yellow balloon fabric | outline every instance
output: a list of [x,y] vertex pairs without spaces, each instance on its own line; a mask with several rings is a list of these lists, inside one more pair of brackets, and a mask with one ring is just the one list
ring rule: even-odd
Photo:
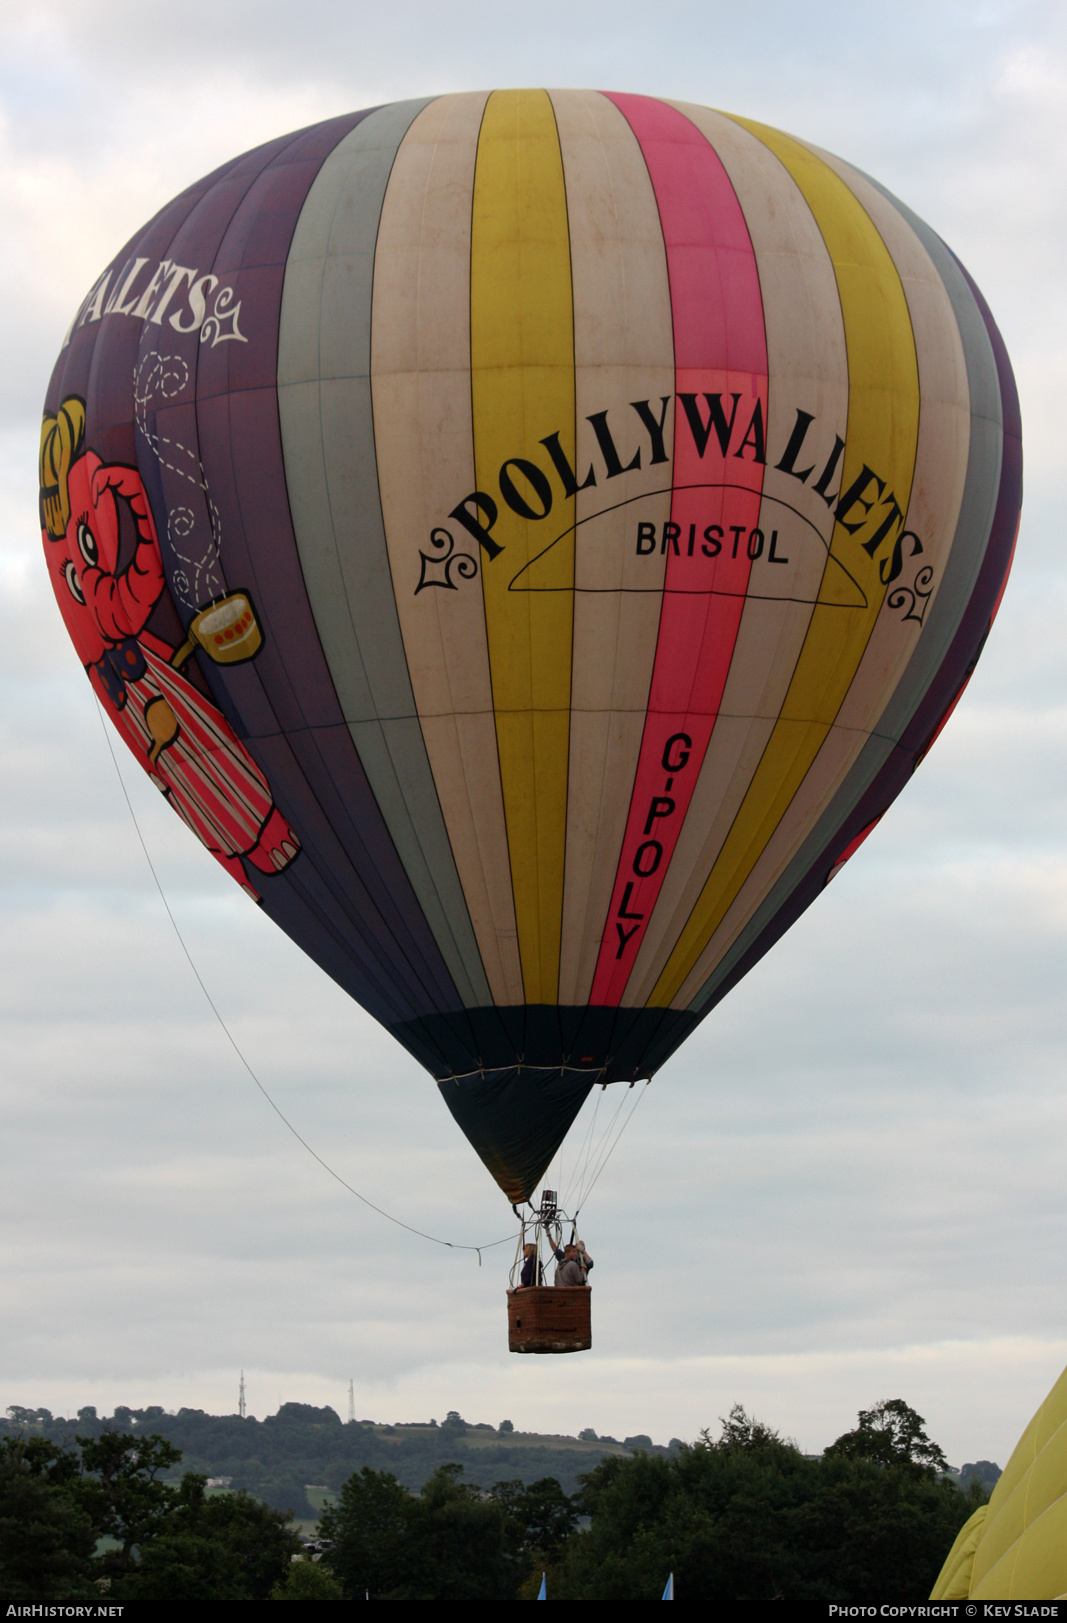
[[1067,1373],[1065,1369],[1026,1429],[989,1501],[962,1527],[931,1594],[932,1599],[1030,1600],[1064,1598],[1067,1587]]
[[965,1599],[969,1597],[974,1558],[988,1512],[988,1505],[983,1505],[970,1517],[960,1530],[941,1571],[931,1597],[935,1599]]

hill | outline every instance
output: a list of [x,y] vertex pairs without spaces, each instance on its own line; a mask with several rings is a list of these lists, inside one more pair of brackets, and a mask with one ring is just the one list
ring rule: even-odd
[[621,1441],[586,1431],[579,1437],[515,1431],[467,1421],[453,1410],[442,1424],[388,1424],[367,1420],[343,1423],[334,1409],[288,1402],[263,1420],[236,1415],[216,1416],[184,1407],[174,1415],[157,1406],[137,1410],[118,1405],[112,1417],[99,1417],[94,1408],[82,1408],[74,1418],[54,1417],[48,1410],[11,1407],[4,1426],[70,1443],[77,1436],[96,1436],[105,1430],[162,1435],[182,1451],[181,1471],[200,1472],[228,1488],[245,1489],[280,1509],[291,1509],[300,1520],[314,1519],[323,1502],[321,1491],[308,1498],[308,1487],[335,1494],[350,1475],[364,1466],[393,1472],[404,1486],[417,1491],[437,1467],[448,1462],[463,1466],[465,1480],[488,1488],[497,1482],[517,1479],[527,1483],[554,1476],[568,1494],[575,1492],[580,1477],[610,1455],[629,1457],[638,1449],[667,1457],[679,1444],[675,1438],[667,1447],[653,1445],[650,1438],[640,1434]]

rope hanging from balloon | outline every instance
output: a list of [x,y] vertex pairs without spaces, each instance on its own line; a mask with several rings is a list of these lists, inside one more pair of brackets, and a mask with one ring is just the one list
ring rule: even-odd
[[235,1039],[201,975],[170,906],[148,849],[121,771],[99,700],[94,693],[94,699],[104,736],[128,810],[157,890],[172,927],[195,979],[235,1055],[260,1093],[291,1134],[326,1173],[363,1204],[388,1221],[414,1235],[449,1249],[477,1252],[480,1267],[482,1252],[510,1242],[515,1238],[511,1233],[498,1240],[478,1245],[449,1241],[422,1231],[387,1212],[353,1187],[307,1142],[268,1092]]
[[595,1136],[602,1091],[598,1091],[592,1116],[567,1180],[563,1176],[563,1146],[560,1150],[557,1177],[561,1205],[571,1211],[573,1202],[574,1221],[586,1202],[630,1122],[648,1087],[650,1079],[646,1079],[644,1086],[634,1099],[630,1109],[615,1132],[616,1126],[626,1104],[627,1093],[623,1092],[613,1116],[599,1138]]
[[648,1088],[651,1079],[646,1079],[643,1087],[634,1099],[629,1111],[625,1116],[614,1137],[611,1136],[616,1123],[626,1104],[626,1092],[622,1096],[614,1116],[597,1149],[591,1177],[586,1181],[585,1172],[580,1184],[575,1207],[575,1217],[585,1204],[633,1117]]

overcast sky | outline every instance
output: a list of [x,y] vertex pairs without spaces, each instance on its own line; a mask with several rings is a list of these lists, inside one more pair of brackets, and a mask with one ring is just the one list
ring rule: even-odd
[[[1065,1307],[1067,870],[1067,668],[1062,500],[1067,348],[1067,10],[1055,3],[698,3],[296,0],[0,3],[0,582],[0,971],[3,1257],[0,1404],[235,1408],[242,1365],[252,1413],[295,1399],[345,1408],[351,1377],[359,1415],[390,1421],[464,1416],[544,1430],[692,1438],[738,1401],[813,1451],[853,1424],[858,1407],[899,1395],[918,1408],[953,1462],[1006,1456],[1067,1358]],[[146,865],[86,681],[63,631],[44,572],[36,510],[37,425],[51,366],[74,307],[124,239],[185,184],[272,135],[354,108],[447,90],[542,84],[670,94],[763,119],[835,150],[885,183],[948,240],[984,290],[1011,352],[1022,397],[1027,492],[1017,560],[1002,612],[966,698],[915,780],[835,884],[656,1077],[587,1206],[583,1228],[595,1259],[594,1351],[564,1361],[508,1357],[504,1297],[509,1246],[476,1257],[419,1240],[357,1204],[290,1137],[241,1068],[184,959]],[[192,956],[250,1063],[301,1133],[355,1187],[411,1225],[475,1245],[510,1233],[510,1212],[419,1067],[260,915],[125,760],[121,766],[143,833]]]

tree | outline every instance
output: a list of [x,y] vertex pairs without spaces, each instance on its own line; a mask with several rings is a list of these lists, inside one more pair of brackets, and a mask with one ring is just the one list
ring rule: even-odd
[[[183,1497],[189,1478],[180,1486],[159,1480],[159,1474],[179,1464],[182,1452],[157,1434],[142,1438],[114,1432],[104,1432],[98,1437],[78,1437],[83,1474],[80,1484],[80,1497],[100,1534],[116,1539],[120,1548],[108,1552],[99,1560],[104,1576],[119,1576],[130,1568],[134,1546],[143,1548],[158,1534]],[[202,1492],[205,1479],[199,1477]]]
[[105,1551],[92,1563],[99,1574],[110,1579],[110,1597],[115,1600],[247,1601],[268,1599],[274,1585],[285,1578],[292,1554],[300,1547],[290,1516],[242,1492],[208,1496],[205,1476],[187,1471],[179,1481],[160,1479],[181,1462],[181,1451],[159,1436],[138,1437],[106,1431],[97,1438],[80,1438],[82,1472],[75,1486],[97,1533],[118,1541],[118,1548]]
[[940,1447],[927,1437],[924,1419],[901,1399],[879,1401],[871,1410],[860,1411],[857,1426],[840,1437],[823,1452],[827,1455],[869,1460],[881,1466],[901,1466],[936,1475],[947,1471],[947,1459]]
[[514,1581],[519,1585],[534,1572],[540,1573],[558,1554],[577,1524],[577,1512],[573,1502],[555,1478],[546,1478],[528,1485],[519,1480],[496,1483],[488,1496],[499,1505],[505,1517],[505,1545],[508,1557],[514,1568]]
[[[814,1464],[819,1490],[798,1513],[793,1523],[795,1540],[804,1551],[810,1574],[821,1583],[819,1598],[872,1601],[889,1596],[900,1602],[920,1602],[927,1598],[958,1530],[985,1498],[980,1489],[963,1494],[949,1479],[939,1480],[934,1473],[899,1461],[887,1467],[878,1461],[830,1454]],[[827,1594],[827,1580],[834,1585],[834,1594]]]
[[108,1599],[122,1602],[140,1600],[162,1601],[231,1602],[247,1601],[251,1598],[243,1584],[240,1566],[227,1546],[214,1539],[175,1526],[158,1532],[141,1550],[140,1557],[122,1577],[111,1582]]
[[21,1429],[39,1425],[50,1425],[53,1420],[52,1412],[45,1408],[30,1409],[19,1405],[9,1405],[6,1411],[12,1425]]
[[342,1423],[337,1412],[330,1406],[319,1407],[297,1402],[288,1402],[281,1405],[275,1415],[269,1417],[264,1421],[264,1425],[289,1425],[303,1423],[322,1424],[339,1427]]
[[285,1581],[277,1583],[272,1589],[269,1598],[274,1600],[305,1601],[340,1600],[344,1598],[342,1586],[321,1564],[305,1559],[299,1559],[291,1563]]
[[748,1415],[742,1405],[734,1403],[727,1418],[720,1418],[720,1435],[717,1444],[712,1444],[707,1428],[701,1432],[701,1439],[707,1447],[717,1446],[723,1452],[738,1451],[751,1452],[793,1446],[784,1445],[778,1432],[760,1421]]
[[285,1579],[293,1556],[300,1551],[300,1538],[289,1515],[244,1492],[203,1494],[180,1511],[177,1520],[191,1532],[226,1550],[230,1564],[240,1583],[242,1598],[255,1601],[268,1599],[275,1585]]
[[1002,1474],[1001,1468],[993,1462],[985,1460],[963,1464],[960,1473],[960,1484],[962,1488],[967,1488],[971,1481],[978,1481],[990,1494]]
[[392,1598],[470,1602],[509,1599],[515,1592],[517,1573],[509,1557],[506,1518],[499,1504],[483,1495],[480,1488],[460,1482],[463,1466],[443,1465],[432,1474],[417,1497],[413,1497],[410,1518],[413,1561],[407,1581],[391,1589]]
[[391,1589],[399,1572],[406,1570],[409,1554],[407,1547],[410,1524],[411,1497],[391,1472],[377,1471],[365,1466],[342,1485],[338,1502],[327,1506],[319,1521],[320,1536],[331,1546],[323,1559],[342,1584],[345,1594],[350,1597],[368,1592],[379,1597]]
[[340,1579],[346,1598],[361,1598],[367,1591],[375,1599],[476,1601],[513,1599],[530,1566],[531,1552],[543,1546],[556,1550],[575,1522],[573,1512],[558,1483],[550,1479],[527,1488],[520,1482],[499,1485],[487,1495],[478,1487],[461,1481],[463,1467],[450,1463],[437,1468],[417,1495],[409,1494],[391,1473],[365,1467],[342,1484],[338,1503],[327,1507],[320,1520],[320,1533],[328,1546],[321,1561]]
[[[138,1437],[107,1431],[98,1437],[80,1438],[81,1455],[35,1435],[0,1440],[0,1590],[11,1600],[100,1600],[99,1579],[107,1579],[109,1600],[259,1601],[268,1599],[274,1587],[285,1580],[300,1541],[289,1516],[244,1493],[208,1495],[204,1475],[188,1472],[178,1481],[161,1477],[181,1461],[181,1452],[159,1436]],[[94,1554],[101,1538],[112,1546]]]
[[[585,1477],[577,1508],[590,1518],[588,1526],[570,1536],[549,1572],[549,1589],[558,1599],[649,1600],[660,1598],[667,1573],[674,1571],[680,1595],[707,1603],[778,1599],[847,1603],[879,1601],[918,1602],[926,1598],[957,1531],[981,1499],[963,1494],[927,1462],[943,1456],[920,1429],[898,1413],[897,1453],[887,1462],[847,1448],[829,1450],[821,1460],[808,1459],[770,1428],[734,1406],[715,1440],[705,1431],[697,1443],[663,1456],[608,1457]],[[881,1436],[890,1427],[862,1423],[856,1430]]]
[[0,1440],[0,1590],[9,1602],[76,1601],[99,1597],[91,1584],[90,1561],[98,1538],[91,1519],[73,1492],[79,1474],[78,1456],[45,1439],[16,1437]]
[[303,1520],[314,1520],[315,1512],[307,1496],[305,1485],[307,1478],[303,1470],[291,1468],[283,1474],[261,1476],[258,1483],[258,1493],[266,1503],[274,1507],[280,1512],[289,1514]]
[[155,1523],[123,1574],[112,1583],[110,1594],[114,1600],[261,1601],[269,1598],[274,1587],[285,1579],[293,1556],[300,1549],[300,1540],[288,1515],[240,1492],[207,1495],[203,1476],[186,1472],[177,1488],[167,1513]]

